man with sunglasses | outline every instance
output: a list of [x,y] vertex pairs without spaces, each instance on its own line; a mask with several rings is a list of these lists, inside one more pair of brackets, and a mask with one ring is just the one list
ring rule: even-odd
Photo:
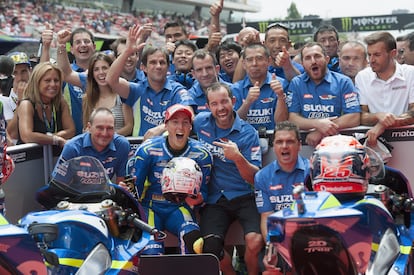
[[[267,68],[270,73],[274,73],[277,76],[285,79],[289,81],[295,76],[304,72],[303,66],[300,64],[292,60],[288,51],[291,46],[291,42],[289,36],[289,30],[288,26],[278,22],[270,24],[266,29],[264,44],[269,51],[271,57],[271,61]],[[244,78],[246,73],[245,69],[242,65],[242,58],[240,58],[239,63],[240,63],[237,67],[233,77],[233,82],[236,82]],[[244,40],[242,45],[245,49],[250,44],[255,44],[261,42],[256,39]],[[243,30],[239,33],[247,32]]]
[[292,60],[288,51],[291,46],[291,42],[289,36],[289,30],[288,26],[282,23],[277,22],[271,24],[266,28],[264,45],[269,49],[270,54],[272,58],[272,63],[269,67],[269,72],[274,73],[278,76],[286,79],[289,81],[295,76],[300,74],[304,72],[303,66],[300,64]]

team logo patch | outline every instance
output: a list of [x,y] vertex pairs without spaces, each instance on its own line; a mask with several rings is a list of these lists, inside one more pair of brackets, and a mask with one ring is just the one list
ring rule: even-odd
[[328,94],[326,95],[320,95],[319,98],[323,100],[330,100],[336,98],[336,96]]
[[283,185],[281,184],[277,184],[279,185],[272,185],[268,188],[271,190],[279,190],[283,189]]
[[268,97],[270,98],[265,98],[261,99],[261,103],[269,103],[274,101],[274,98]]
[[202,132],[200,133],[208,137],[211,137],[211,134],[210,133],[203,130],[199,131]]

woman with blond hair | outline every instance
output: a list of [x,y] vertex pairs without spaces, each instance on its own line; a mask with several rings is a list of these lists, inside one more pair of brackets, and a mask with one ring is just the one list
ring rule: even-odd
[[75,133],[75,128],[74,123],[71,117],[68,105],[62,96],[62,92],[63,73],[57,66],[49,62],[45,62],[37,65],[34,69],[29,79],[28,85],[24,91],[22,99],[17,110],[18,120],[18,127],[19,135],[17,144],[26,143],[51,144],[63,147],[67,139],[73,137]]

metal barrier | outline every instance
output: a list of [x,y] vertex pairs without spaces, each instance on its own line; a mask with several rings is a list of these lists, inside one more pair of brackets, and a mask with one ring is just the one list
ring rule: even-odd
[[[16,223],[19,218],[31,211],[41,210],[41,206],[36,202],[34,195],[39,188],[48,182],[50,174],[54,166],[56,159],[60,152],[59,148],[48,145],[42,146],[35,144],[24,144],[7,148],[8,154],[14,159],[16,167],[15,170],[3,187],[6,193],[6,207],[7,211],[6,216],[10,222]],[[388,142],[393,146],[392,157],[388,164],[390,166],[400,170],[410,181],[412,189],[414,190],[414,169],[412,169],[414,157],[414,125],[389,129],[383,135]],[[275,159],[275,155],[272,147],[269,147],[268,153],[263,156],[263,166],[269,163]],[[142,143],[143,137],[128,137],[131,147],[132,152]],[[342,134],[352,134],[356,132],[365,133],[370,127],[357,127],[350,129],[344,130]],[[303,144],[301,154],[305,157],[310,157],[314,148]],[[239,232],[232,232],[229,238],[233,239],[232,243],[241,241]],[[273,133],[268,131],[269,145],[272,146]],[[302,133],[304,138],[306,133]]]

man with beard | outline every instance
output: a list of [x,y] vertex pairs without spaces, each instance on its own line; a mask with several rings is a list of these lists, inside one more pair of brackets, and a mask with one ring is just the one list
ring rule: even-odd
[[207,88],[215,83],[220,82],[224,82],[218,78],[219,66],[216,59],[214,54],[210,52],[203,49],[198,49],[194,54],[192,60],[192,73],[196,81],[193,85],[189,91],[190,94],[196,103],[196,114],[201,112],[208,111],[206,94]]
[[255,205],[253,188],[254,176],[261,165],[261,156],[257,131],[250,125],[241,119],[233,109],[234,98],[230,89],[226,84],[218,82],[207,89],[206,96],[210,112],[203,112],[197,115],[194,122],[194,129],[200,141],[209,149],[213,156],[213,173],[209,185],[207,202],[200,211],[201,218],[200,225],[204,242],[202,252],[215,254],[220,260],[220,265],[223,275],[235,274],[229,254],[224,251],[224,239],[229,227],[234,220],[239,220],[243,230],[246,247],[244,258],[249,275],[259,275],[258,255],[264,244],[260,232],[260,218]]
[[389,32],[375,32],[365,38],[368,54],[370,66],[358,73],[355,80],[356,86],[359,90],[361,107],[362,112],[361,117],[361,124],[365,125],[374,126],[367,133],[367,140],[368,144],[375,145],[378,137],[383,133],[386,128],[407,125],[414,123],[413,115],[414,107],[414,67],[406,64],[399,64],[395,58],[397,54],[395,38]]
[[287,101],[289,113],[289,120],[293,122],[302,130],[306,130],[310,131],[306,138],[306,143],[312,146],[316,146],[323,137],[338,134],[339,130],[360,125],[360,110],[358,94],[350,78],[342,74],[330,71],[327,67],[330,58],[322,45],[316,42],[309,42],[302,48],[301,55],[302,63],[306,72],[292,79],[288,89],[288,96]]
[[355,77],[357,73],[367,67],[368,63],[367,58],[367,52],[365,46],[361,42],[355,41],[348,41],[343,44],[340,49],[339,56],[339,64],[341,72],[345,75],[351,78],[355,84]]

